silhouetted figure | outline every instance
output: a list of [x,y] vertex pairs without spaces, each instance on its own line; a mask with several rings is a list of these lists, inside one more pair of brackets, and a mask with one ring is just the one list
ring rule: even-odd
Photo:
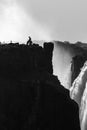
[[32,45],[32,41],[30,36],[27,38],[29,38],[27,42],[27,45]]

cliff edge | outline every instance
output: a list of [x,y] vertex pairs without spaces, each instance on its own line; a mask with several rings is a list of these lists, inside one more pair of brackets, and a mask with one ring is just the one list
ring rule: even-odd
[[76,103],[70,99],[69,95],[69,91],[64,88],[60,83],[57,77],[53,75],[52,56],[54,46],[53,43],[44,43],[43,47],[41,47],[37,44],[29,45],[22,45],[16,44],[10,43],[12,44],[8,44],[0,45],[0,129],[3,130],[54,130],[58,129],[63,130],[65,129],[70,130],[80,130],[79,118],[78,111],[78,107]]

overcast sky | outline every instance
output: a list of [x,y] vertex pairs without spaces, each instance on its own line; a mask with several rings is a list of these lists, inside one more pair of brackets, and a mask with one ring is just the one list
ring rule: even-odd
[[33,40],[58,40],[74,42],[79,41],[87,42],[87,0],[0,0],[0,40],[4,41],[5,40],[16,40],[23,41],[27,40],[27,36],[29,35],[31,36]]

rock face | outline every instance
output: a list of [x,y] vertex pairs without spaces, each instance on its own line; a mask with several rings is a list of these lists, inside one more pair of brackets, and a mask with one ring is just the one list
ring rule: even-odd
[[[71,79],[72,79],[71,83],[73,83],[73,82],[79,74],[81,72],[81,68],[82,68],[84,64],[87,59],[87,43],[78,42],[71,47],[74,47],[75,53],[75,54],[72,58],[72,62],[71,69],[72,75]],[[77,52],[79,53],[76,53]]]
[[80,130],[79,118],[78,107],[76,103],[70,99],[69,95],[69,91],[62,86],[59,81],[57,77],[53,75],[52,59],[53,47],[53,43],[44,43],[44,44],[43,48],[38,45],[32,44],[34,45],[22,45],[16,44],[0,45],[0,129],[3,130],[58,130],[65,130],[63,129],[72,130]]
[[79,74],[81,70],[81,68],[82,68],[84,64],[87,59],[87,56],[85,55],[76,55],[76,56],[72,58],[71,73],[72,71],[71,79],[71,83],[73,83],[73,82]]
[[0,75],[3,76],[1,75],[8,77],[10,76],[11,78],[13,77],[14,79],[19,78],[24,78],[28,76],[28,78],[30,74],[31,75],[36,71],[40,72],[41,71],[45,71],[51,74],[53,73],[52,60],[52,54],[54,46],[52,43],[46,44],[48,43],[44,43],[44,47],[43,48],[38,45],[34,44],[31,46],[26,45],[12,44],[4,45],[0,45]]

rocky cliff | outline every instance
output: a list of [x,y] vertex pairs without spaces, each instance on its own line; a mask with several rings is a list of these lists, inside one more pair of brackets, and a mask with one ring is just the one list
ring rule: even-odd
[[54,130],[58,129],[63,130],[65,129],[70,130],[80,130],[79,118],[78,111],[78,107],[76,103],[70,99],[69,95],[69,91],[62,86],[59,81],[57,77],[53,75],[52,59],[53,47],[53,43],[44,43],[44,47],[40,47],[40,46],[35,44],[31,45],[26,45],[12,44],[0,45],[0,129],[3,130]]

